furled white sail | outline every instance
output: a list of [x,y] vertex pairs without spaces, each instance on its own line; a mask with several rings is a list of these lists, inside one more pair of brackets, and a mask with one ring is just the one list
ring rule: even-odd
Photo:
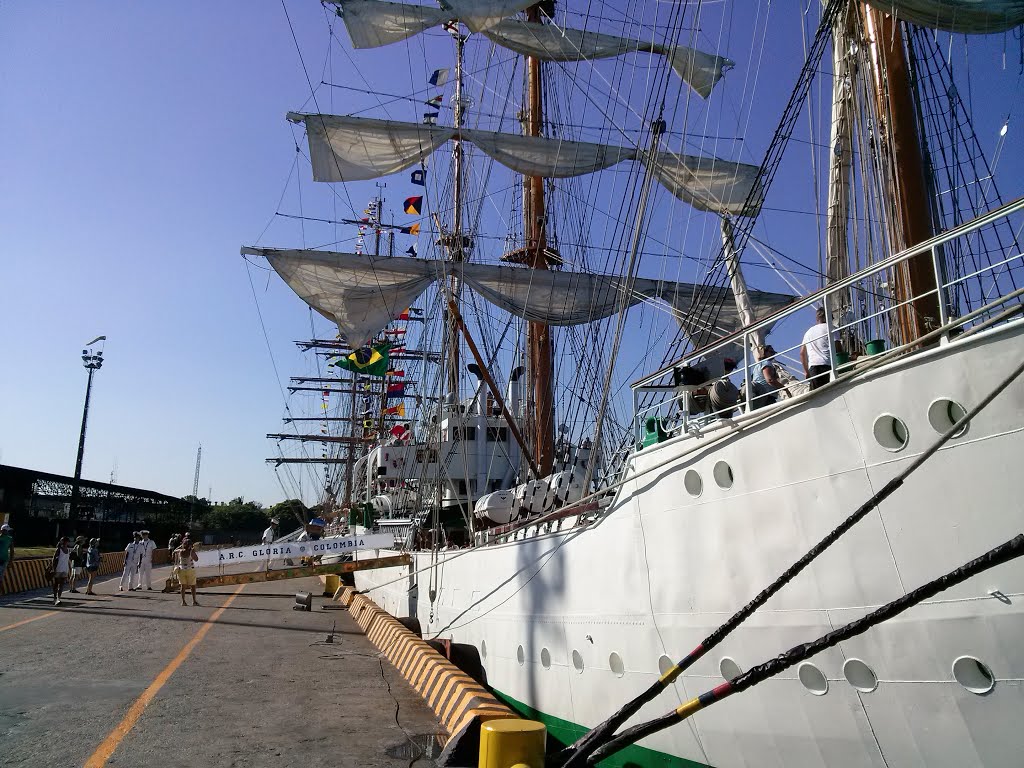
[[508,16],[516,13],[533,4],[534,0],[451,0],[441,3],[442,8],[372,0],[330,0],[340,8],[354,48],[374,48],[398,42],[428,29],[449,22],[460,20],[474,32],[482,32]]
[[289,112],[288,119],[294,122],[304,122],[306,127],[314,180],[331,182],[368,180],[400,171],[415,164],[457,134],[453,128],[377,119],[324,115],[300,115]]
[[340,9],[354,48],[379,47],[400,41],[433,27],[459,19],[475,32],[483,32],[498,45],[521,54],[548,61],[577,61],[645,52],[666,56],[675,72],[701,96],[707,98],[715,84],[734,63],[730,59],[682,46],[666,46],[651,42],[515,19],[505,18],[532,4],[518,0],[452,0],[442,3],[444,9],[375,0],[332,0]]
[[505,19],[485,31],[485,35],[501,46],[521,54],[549,61],[574,61],[612,57],[630,53],[647,52],[666,56],[675,72],[701,96],[707,98],[715,84],[734,63],[729,59],[682,46],[669,46],[599,33],[560,27],[553,24],[540,24],[518,19]]
[[[755,210],[748,210],[745,204],[754,187],[759,169],[757,166],[733,162],[711,157],[680,155],[668,151],[658,153],[653,169],[656,179],[677,198],[701,210],[737,215],[753,215]],[[760,204],[760,194],[753,197],[753,209]]]
[[[288,119],[306,124],[314,179],[323,182],[368,180],[399,171],[413,165],[455,136],[474,144],[499,163],[521,174],[551,178],[562,178],[591,173],[640,156],[636,148],[446,127],[367,118],[289,113]],[[757,175],[758,167],[709,157],[678,155],[671,152],[660,152],[654,165],[657,180],[677,197],[700,210],[741,215]]]
[[987,34],[1004,32],[1024,23],[1024,0],[865,0],[868,4],[899,19],[919,26],[969,34]]
[[[510,313],[527,320],[561,326],[587,323],[602,319],[647,298],[659,298],[670,304],[679,317],[685,316],[700,289],[695,285],[638,278],[628,296],[624,295],[624,281],[617,276],[577,272],[529,269],[468,262],[459,263],[399,257],[372,257],[350,253],[243,247],[242,254],[264,256],[275,270],[302,299],[334,323],[354,347],[366,343],[433,283],[453,274],[488,301]],[[772,307],[788,303],[793,297],[750,291],[752,302]]]

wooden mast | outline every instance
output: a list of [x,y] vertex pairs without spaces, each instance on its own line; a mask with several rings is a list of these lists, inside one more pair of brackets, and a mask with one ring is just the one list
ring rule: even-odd
[[[535,461],[541,477],[551,474],[554,459],[553,372],[553,343],[549,325],[537,322],[528,322],[527,343],[532,384],[533,422]],[[544,182],[543,177],[524,177],[524,210],[526,245],[529,266],[534,269],[547,269]],[[526,136],[540,136],[542,128],[543,96],[540,62],[536,57],[527,57],[527,83]],[[534,5],[526,10],[527,21],[534,23],[540,23],[540,5]]]
[[[892,166],[891,183],[896,218],[890,224],[891,241],[895,251],[900,251],[929,239],[934,234],[927,201],[924,161],[921,148],[901,27],[895,18],[864,4],[865,30],[872,50],[879,118],[884,122]],[[940,324],[935,270],[931,253],[926,252],[908,259],[894,270],[894,301],[901,302],[918,297],[898,310],[900,341],[908,344]]]

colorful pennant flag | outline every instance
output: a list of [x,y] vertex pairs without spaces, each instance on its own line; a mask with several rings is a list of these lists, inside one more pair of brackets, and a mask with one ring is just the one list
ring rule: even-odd
[[336,360],[330,364],[340,368],[369,376],[385,376],[388,369],[388,355],[391,345],[387,343],[371,347],[367,346],[356,350],[349,354]]
[[390,377],[401,378],[405,376],[404,370],[388,370],[386,375]]
[[420,230],[420,223],[415,223],[408,227],[401,227],[400,232],[404,234],[409,234],[415,236],[419,234]]
[[382,332],[386,335],[390,335],[397,336],[406,334],[407,330],[406,328],[397,328],[395,329],[386,329]]
[[400,417],[405,417],[405,409],[404,404],[398,404],[400,405],[389,407],[384,409],[384,414],[389,415],[396,415]]
[[368,419],[363,421],[363,428],[366,430],[372,430],[374,426],[373,420]]
[[404,212],[407,214],[413,214],[417,215],[421,213],[423,196],[411,196],[404,201],[403,206]]
[[409,320],[410,316],[410,309],[408,308],[400,313],[396,318],[396,320]]
[[414,243],[408,248],[406,252],[410,257],[415,258],[418,256],[417,245]]
[[405,384],[403,383],[389,385],[387,391],[387,399],[395,398],[394,399],[404,398],[405,394]]
[[449,74],[449,68],[442,68],[434,71],[428,81],[429,84],[437,87],[442,87],[447,82]]
[[429,113],[423,113],[423,124],[430,125],[437,125],[437,120],[439,116],[439,112],[433,112]]
[[421,186],[425,186],[426,169],[416,169],[411,172],[410,183]]
[[443,94],[438,95],[425,101],[424,103],[429,106],[433,107],[438,108],[442,105],[443,101]]

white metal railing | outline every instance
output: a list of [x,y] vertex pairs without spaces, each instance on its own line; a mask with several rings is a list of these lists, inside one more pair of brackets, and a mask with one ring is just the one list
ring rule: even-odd
[[[853,361],[837,360],[836,339],[841,333],[855,339],[857,328],[881,327],[903,308],[934,295],[938,305],[938,328],[952,324],[949,315],[949,291],[988,274],[993,277],[993,286],[998,287],[998,275],[1009,272],[1015,264],[1024,266],[1024,254],[1018,253],[971,273],[946,282],[943,274],[941,252],[943,246],[1024,210],[1024,197],[884,260],[802,299],[753,324],[696,351],[632,384],[635,434],[638,443],[643,441],[648,419],[654,419],[653,429],[664,431],[668,436],[689,432],[696,432],[742,408],[747,413],[774,402],[782,390],[763,395],[754,394],[751,369],[758,362],[752,359],[751,341],[755,334],[767,330],[781,321],[815,305],[826,308],[826,324],[829,343],[829,381],[834,380],[839,372],[855,365]],[[916,256],[930,252],[936,287],[911,298],[900,301],[888,301],[885,308],[834,327],[829,298],[848,291],[878,292],[871,284],[897,266]],[[693,367],[738,344],[743,350],[742,369],[709,376],[702,385],[683,386],[665,380],[680,369]],[[743,383],[743,397],[737,404],[716,410],[711,409],[710,387],[720,379]],[[762,364],[770,362],[778,366],[780,358],[798,356],[802,342],[761,359]],[[640,395],[662,392],[669,396],[645,407],[640,406]],[[1000,289],[1004,300],[1020,296],[1018,292]],[[938,339],[940,344],[949,343],[949,330]],[[905,346],[905,353],[913,353],[918,348],[911,344]],[[964,323],[978,313],[969,313],[961,318]],[[953,331],[962,332],[965,326],[956,326],[954,318]],[[792,384],[786,389],[789,396],[795,395]]]

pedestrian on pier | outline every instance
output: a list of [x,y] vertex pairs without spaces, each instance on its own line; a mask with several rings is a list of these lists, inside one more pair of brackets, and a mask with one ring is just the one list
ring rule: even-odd
[[51,559],[52,579],[52,586],[55,606],[62,605],[60,598],[65,584],[69,576],[71,566],[69,540],[66,536],[60,538],[56,549]]
[[185,597],[187,589],[191,588],[192,603],[195,607],[199,605],[196,599],[196,578],[195,563],[198,559],[198,554],[195,550],[189,534],[185,533],[181,545],[173,553],[174,567],[180,587],[181,602],[183,606],[187,605]]
[[142,589],[143,582],[145,583],[146,589],[152,591],[152,560],[156,547],[156,543],[150,537],[150,532],[147,530],[140,530],[142,538],[140,542],[139,557],[139,582],[138,589]]
[[14,560],[13,530],[10,525],[4,523],[0,528],[0,586],[2,586],[5,572],[8,566]]
[[79,591],[76,587],[78,578],[85,578],[85,572],[87,544],[84,536],[78,535],[75,540],[75,543],[70,552],[69,592],[78,593]]
[[90,541],[86,554],[87,589],[85,594],[92,595],[96,594],[92,589],[94,581],[99,569],[100,563],[99,539],[95,538]]
[[132,581],[137,579],[140,553],[139,549],[139,545],[141,541],[141,536],[139,532],[133,532],[133,541],[128,544],[125,549],[125,561],[124,570],[119,587],[119,591],[125,591],[126,587],[130,591],[134,589],[131,585]]

